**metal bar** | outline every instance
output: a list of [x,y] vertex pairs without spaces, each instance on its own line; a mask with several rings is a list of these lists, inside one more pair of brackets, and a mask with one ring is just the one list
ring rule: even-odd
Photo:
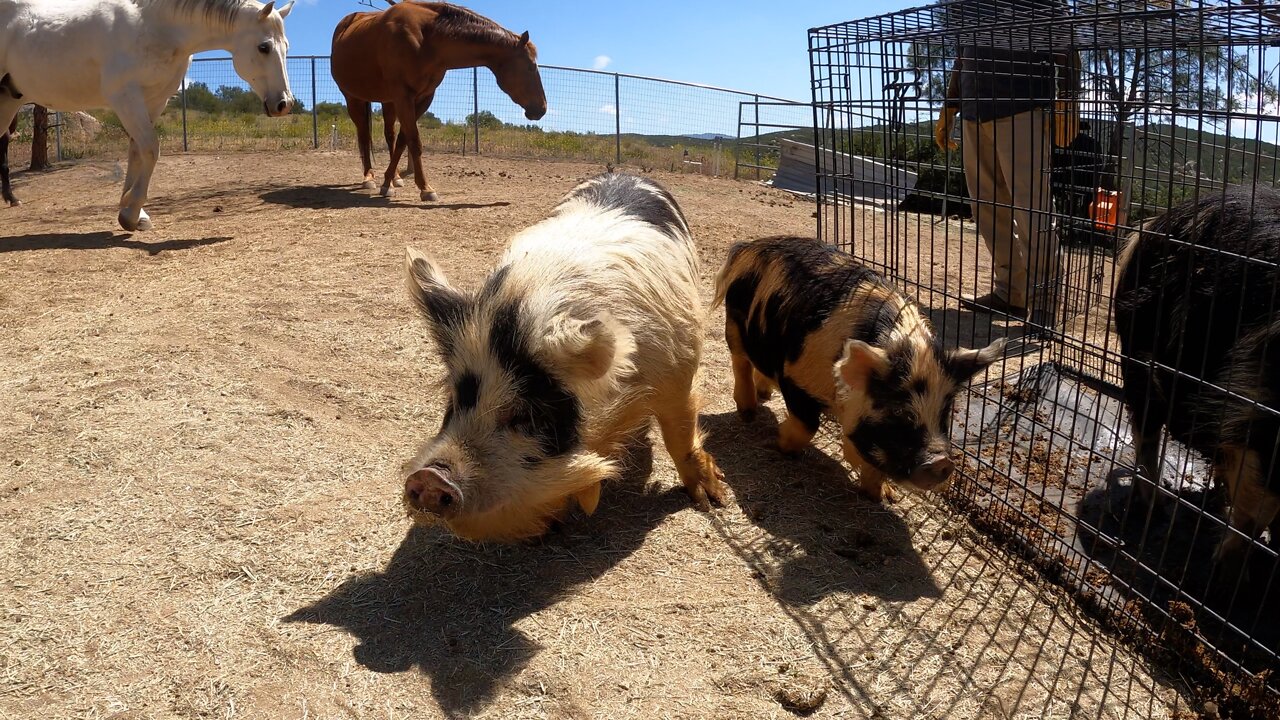
[[55,114],[55,156],[57,161],[63,161],[62,132],[63,117],[60,111]]
[[760,104],[760,95],[754,95],[754,124],[756,144],[757,146],[755,150],[756,180],[759,181],[761,177],[759,167],[761,163],[761,150],[758,143],[760,132],[760,120],[759,116]]
[[[566,66],[539,64],[540,69],[559,70],[602,75],[615,75],[625,78],[658,82],[669,84],[736,94],[745,96],[754,94],[747,91],[699,83],[661,78],[657,77],[614,72]],[[215,57],[211,58],[193,58],[191,63],[214,62],[226,62],[230,57]],[[760,94],[756,97],[771,100],[785,102],[799,102],[784,98]],[[300,55],[291,57],[298,59],[326,59],[331,56],[321,55]]]
[[187,99],[186,95],[188,83],[188,79],[184,76],[181,87],[181,110],[183,134],[183,152],[189,152],[188,129],[187,104]]
[[479,154],[480,121],[478,97],[478,68],[473,67],[473,107],[474,129],[474,150],[475,154]]
[[746,91],[699,83],[639,75],[566,66],[548,65],[539,64],[540,69],[550,69],[601,75],[613,75],[624,78],[656,82],[693,88],[723,92],[746,96],[754,95],[755,97],[784,102],[799,102],[785,98],[756,94]]
[[734,159],[735,163],[734,176],[735,181],[739,179],[740,167],[741,163],[740,154],[742,142],[742,112],[745,102],[741,101],[738,104],[737,136],[734,146]]
[[319,144],[318,137],[317,84],[316,61],[316,57],[310,57],[311,85],[311,102],[313,133],[313,148],[318,150]]
[[615,163],[621,166],[621,119],[620,96],[620,76],[614,73],[615,97],[614,109],[615,121],[615,143],[616,147],[615,158]]

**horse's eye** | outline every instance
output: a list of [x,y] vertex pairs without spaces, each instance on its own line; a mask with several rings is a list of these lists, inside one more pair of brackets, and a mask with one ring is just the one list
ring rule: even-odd
[[258,46],[258,51],[264,54],[268,54],[271,50],[271,41],[265,41]]

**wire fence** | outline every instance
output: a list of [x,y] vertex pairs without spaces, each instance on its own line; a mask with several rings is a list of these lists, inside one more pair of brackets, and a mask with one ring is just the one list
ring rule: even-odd
[[[1275,6],[1203,1],[950,0],[933,5],[809,31],[817,146],[813,151],[821,236],[902,285],[928,311],[947,346],[979,347],[1002,335],[1012,350],[958,405],[952,433],[965,458],[947,499],[1008,548],[1062,585],[1085,606],[1178,674],[1216,716],[1280,718],[1280,587],[1276,548],[1280,543],[1279,365],[1268,342],[1280,328],[1278,309],[1280,130],[1277,35],[1280,13]],[[959,114],[952,127],[938,124],[947,97]],[[1029,275],[1021,306],[1015,297],[1019,262]],[[938,127],[959,146],[949,153],[937,145]],[[1117,253],[1131,237],[1137,241],[1131,256]]]
[[[426,151],[567,159],[723,175],[736,173],[739,161],[752,165],[751,177],[767,177],[772,137],[761,137],[782,129],[769,126],[769,113],[743,116],[741,103],[798,104],[762,94],[611,72],[553,66],[540,66],[549,109],[547,115],[535,124],[526,120],[520,107],[507,98],[488,69],[463,69],[447,73],[419,127]],[[194,59],[182,86],[157,125],[163,153],[318,149],[356,152],[355,129],[347,113],[345,99],[333,81],[328,56],[289,57],[288,72],[299,105],[289,117],[271,118],[262,114],[259,101],[235,73],[230,58]],[[119,156],[127,151],[128,139],[113,112],[60,117],[57,153],[59,159]],[[385,157],[380,109],[375,105],[374,150]]]

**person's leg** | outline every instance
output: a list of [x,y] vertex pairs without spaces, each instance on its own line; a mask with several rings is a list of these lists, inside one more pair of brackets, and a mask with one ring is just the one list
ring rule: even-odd
[[1013,201],[1014,245],[1010,281],[1010,300],[1016,303],[1036,306],[1041,310],[1049,309],[1055,295],[1058,266],[1058,240],[1052,222],[1051,186],[1048,175],[1052,146],[1047,114],[1041,109],[1019,114],[1009,119],[1009,131],[1004,139],[997,142],[1001,173],[1008,179]]
[[962,122],[964,164],[966,183],[970,197],[974,222],[992,257],[992,293],[961,303],[971,308],[1005,310],[1004,305],[1012,305],[1012,309],[1022,308],[1022,302],[1011,302],[1011,252],[1013,245],[1012,195],[1000,167],[998,153],[1002,135],[1007,135],[1008,129],[1000,119],[983,123],[968,121]]

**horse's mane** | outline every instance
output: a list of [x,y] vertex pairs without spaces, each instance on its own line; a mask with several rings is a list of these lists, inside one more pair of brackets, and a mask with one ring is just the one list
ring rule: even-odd
[[238,14],[244,6],[248,4],[248,0],[134,0],[135,3],[143,7],[167,7],[175,13],[191,16],[202,15],[206,21],[229,26],[233,25]]
[[441,32],[459,38],[502,45],[514,45],[519,36],[507,30],[494,21],[467,8],[445,2],[424,3],[437,13],[436,28]]

